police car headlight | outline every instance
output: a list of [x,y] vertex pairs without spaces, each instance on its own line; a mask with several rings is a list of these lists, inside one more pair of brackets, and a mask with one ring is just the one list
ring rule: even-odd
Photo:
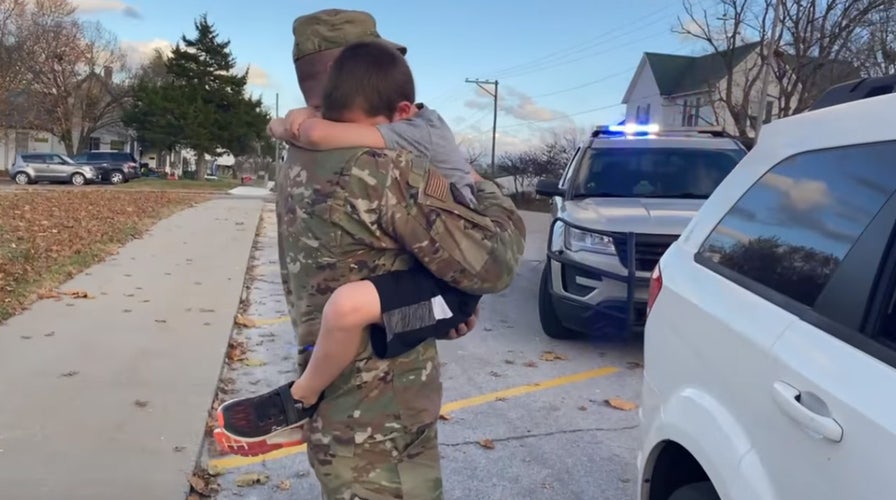
[[565,245],[568,250],[572,252],[578,252],[582,251],[610,255],[617,255],[612,238],[604,235],[579,230],[567,226],[565,229]]

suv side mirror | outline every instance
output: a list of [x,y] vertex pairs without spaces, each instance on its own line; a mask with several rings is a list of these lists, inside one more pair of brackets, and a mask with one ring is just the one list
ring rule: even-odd
[[546,197],[563,196],[564,192],[559,186],[559,180],[543,178],[538,180],[535,187],[535,191],[537,195]]

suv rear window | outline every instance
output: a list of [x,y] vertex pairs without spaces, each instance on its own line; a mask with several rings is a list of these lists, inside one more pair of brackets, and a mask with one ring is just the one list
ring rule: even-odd
[[809,307],[813,306],[846,255],[896,189],[896,172],[891,161],[896,155],[896,141],[806,152],[789,157],[773,167],[745,192],[718,224],[700,248],[699,255],[728,270]]
[[615,148],[591,148],[585,156],[577,174],[573,188],[573,197],[684,198],[707,199],[746,154],[739,149],[638,148]]

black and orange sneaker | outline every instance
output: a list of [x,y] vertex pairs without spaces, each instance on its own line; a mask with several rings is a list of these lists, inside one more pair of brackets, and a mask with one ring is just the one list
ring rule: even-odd
[[312,416],[317,408],[319,402],[309,406],[302,402],[294,399],[290,392],[292,382],[260,395],[236,399],[226,402],[217,409],[217,422],[220,429],[231,437],[243,442],[262,441],[279,432],[300,426]]

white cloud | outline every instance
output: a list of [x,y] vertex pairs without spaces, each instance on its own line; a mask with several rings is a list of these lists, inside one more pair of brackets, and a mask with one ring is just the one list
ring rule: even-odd
[[801,212],[806,212],[820,209],[828,205],[833,201],[831,193],[826,183],[812,179],[792,178],[770,173],[763,177],[760,182],[785,194],[786,203],[792,208]]
[[[557,119],[565,115],[564,113],[538,105],[531,96],[512,87],[499,88],[499,94],[498,107],[501,112],[523,121],[533,121],[537,122]],[[478,86],[474,90],[474,97],[465,101],[464,106],[471,109],[482,110],[490,108],[494,105],[492,96]]]
[[[248,74],[248,84],[257,87],[270,87],[274,85],[271,77],[264,69],[259,66],[250,64]],[[245,65],[239,70],[241,73],[245,70]]]
[[120,0],[72,0],[73,5],[77,8],[79,12],[90,13],[116,11],[120,12],[125,16],[137,19],[141,19],[143,15],[132,5]]
[[119,44],[126,57],[127,64],[132,67],[136,67],[148,61],[157,49],[162,51],[167,56],[171,52],[173,45],[170,41],[162,39],[155,39],[147,41],[123,41]]

